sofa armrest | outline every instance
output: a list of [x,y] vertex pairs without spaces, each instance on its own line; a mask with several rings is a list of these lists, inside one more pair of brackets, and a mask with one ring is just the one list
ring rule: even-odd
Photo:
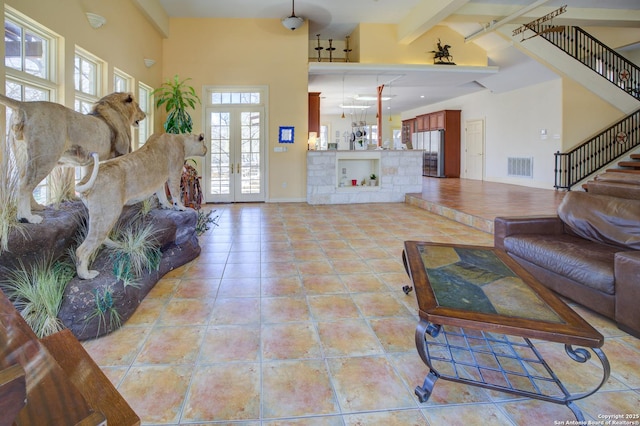
[[529,216],[507,217],[496,217],[494,221],[494,247],[504,250],[504,239],[509,236],[519,234],[560,234],[564,233],[564,225],[557,215],[551,215],[547,216]]
[[630,252],[619,252],[615,254],[614,261],[615,289],[615,315],[619,328],[632,334],[640,339],[640,309],[637,308],[640,303],[640,251],[632,251]]

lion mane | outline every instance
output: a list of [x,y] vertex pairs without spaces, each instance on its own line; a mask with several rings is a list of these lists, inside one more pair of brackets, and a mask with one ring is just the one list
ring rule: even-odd
[[123,117],[128,117],[130,114],[130,103],[135,102],[131,94],[127,93],[128,97],[122,102],[113,102],[111,97],[106,97],[99,100],[93,107],[90,115],[102,118],[109,127],[111,131],[111,158],[121,155],[131,152],[131,124],[123,120]]

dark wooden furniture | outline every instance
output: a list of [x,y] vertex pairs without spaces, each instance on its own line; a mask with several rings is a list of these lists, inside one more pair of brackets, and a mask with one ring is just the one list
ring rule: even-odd
[[[65,330],[39,340],[5,295],[0,290],[0,425],[10,424],[23,425],[61,425],[140,425],[139,418],[69,330]],[[2,377],[9,378],[7,387],[3,383]],[[21,386],[21,377],[27,386]],[[10,408],[5,410],[5,400]]]
[[308,92],[308,132],[316,132],[317,136],[320,137],[320,92]]
[[416,119],[412,117],[411,119],[403,120],[401,130],[401,138],[402,143],[406,145],[407,149],[413,149],[412,138],[413,133],[415,133],[415,129]]
[[[451,245],[406,241],[403,257],[406,269],[413,282],[418,303],[420,320],[415,333],[416,346],[420,356],[430,370],[422,386],[416,387],[416,394],[422,403],[428,399],[438,378],[469,384],[566,405],[572,410],[578,420],[584,422],[584,417],[574,401],[593,394],[607,381],[610,371],[608,360],[600,348],[604,342],[603,336],[504,252],[490,247]],[[590,349],[601,362],[603,376],[598,386],[588,391],[572,392],[567,389],[530,339],[561,343],[571,360],[593,367],[586,362],[591,356]]]
[[0,417],[0,426],[11,426],[14,422],[19,412],[26,403],[26,388],[25,371],[19,364],[15,364],[6,368],[0,369],[0,413],[3,413]]

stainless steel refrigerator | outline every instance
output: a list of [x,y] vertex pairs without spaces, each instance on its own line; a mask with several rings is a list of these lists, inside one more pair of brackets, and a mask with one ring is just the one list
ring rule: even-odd
[[415,133],[414,132],[412,140],[414,149],[423,150],[423,176],[440,177],[445,177],[444,172],[444,130],[435,130]]

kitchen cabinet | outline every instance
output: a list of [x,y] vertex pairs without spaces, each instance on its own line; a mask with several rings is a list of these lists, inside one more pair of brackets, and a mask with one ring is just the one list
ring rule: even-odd
[[308,95],[308,132],[315,132],[319,138],[320,132],[320,92],[309,92]]
[[445,115],[446,115],[445,111],[442,111],[438,112],[429,114],[429,130],[438,130],[445,129]]
[[445,177],[459,178],[460,174],[461,110],[444,110],[418,116],[414,119],[416,123],[412,140],[414,144],[414,149],[424,149],[424,176]]
[[409,149],[413,149],[412,143],[412,139],[413,135],[416,131],[415,125],[416,123],[416,118],[405,120],[402,121],[402,138],[401,142]]

